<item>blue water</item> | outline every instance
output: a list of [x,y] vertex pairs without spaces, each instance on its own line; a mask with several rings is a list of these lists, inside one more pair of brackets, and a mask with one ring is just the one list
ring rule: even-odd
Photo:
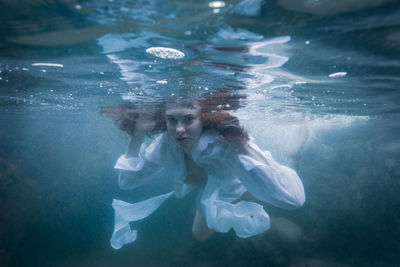
[[[207,1],[21,1],[15,2],[2,0],[0,7],[0,266],[395,266],[399,263],[400,178],[400,92],[400,5],[395,1],[295,1],[286,0],[264,1],[228,1],[211,4]],[[232,95],[231,109],[262,148],[270,150],[277,160],[297,170],[305,186],[307,202],[300,210],[286,211],[265,205],[272,218],[272,229],[262,235],[242,240],[232,233],[215,235],[205,243],[195,243],[190,232],[194,211],[194,196],[181,200],[171,199],[149,218],[137,225],[140,235],[135,243],[115,252],[109,243],[113,225],[112,197],[127,200],[135,196],[118,188],[113,164],[124,150],[129,138],[98,112],[101,106],[117,105],[124,101],[159,101],[171,95],[194,97],[213,92],[224,92]],[[165,58],[145,51],[153,47],[168,47],[183,53]]]

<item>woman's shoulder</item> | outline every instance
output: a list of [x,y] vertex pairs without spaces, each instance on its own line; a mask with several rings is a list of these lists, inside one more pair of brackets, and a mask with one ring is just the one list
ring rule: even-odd
[[206,160],[213,160],[218,161],[226,159],[234,154],[234,151],[228,141],[224,140],[224,138],[214,130],[207,130],[204,131],[192,150],[192,155],[193,159],[200,161]]
[[204,131],[203,132],[199,139],[196,143],[194,148],[201,151],[205,150],[210,144],[215,145],[221,145],[222,136],[218,134],[215,130],[209,129]]
[[196,148],[200,150],[202,150],[206,149],[210,145],[214,146],[218,146],[227,148],[231,148],[235,147],[240,144],[251,143],[253,143],[253,139],[250,135],[247,140],[244,141],[240,140],[236,140],[234,141],[223,138],[225,137],[212,129],[208,129],[204,131],[196,144]]

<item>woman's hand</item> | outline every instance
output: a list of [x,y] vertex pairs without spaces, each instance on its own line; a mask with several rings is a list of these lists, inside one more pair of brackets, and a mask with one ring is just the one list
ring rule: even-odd
[[150,134],[156,125],[155,114],[154,108],[146,104],[142,104],[140,105],[136,105],[129,109],[125,110],[124,117],[128,118],[125,122],[130,130],[131,138],[130,142],[127,148],[126,155],[132,157],[137,157],[139,153],[141,145],[145,140],[145,136]]
[[122,115],[121,114],[122,119],[120,121],[122,128],[126,129],[132,136],[138,134],[145,135],[150,133],[154,129],[156,125],[155,116],[155,111],[154,106],[144,103],[139,104],[135,104],[134,106],[130,106],[126,108],[121,109]]
[[146,134],[151,132],[154,128],[156,124],[154,117],[154,114],[149,111],[150,112],[143,113],[143,112],[135,114],[133,120],[135,124],[135,132],[142,133]]

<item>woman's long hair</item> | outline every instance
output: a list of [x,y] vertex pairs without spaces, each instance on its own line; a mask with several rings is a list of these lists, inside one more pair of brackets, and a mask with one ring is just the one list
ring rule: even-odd
[[[183,100],[184,105],[196,105],[190,103],[196,103],[201,106],[200,116],[203,126],[203,130],[212,129],[222,136],[224,140],[231,142],[241,142],[245,143],[249,138],[247,132],[241,127],[237,118],[228,112],[236,105],[221,105],[221,96],[214,94],[212,98],[204,98],[191,102]],[[100,112],[101,114],[112,118],[116,124],[121,130],[126,132],[130,135],[134,134],[136,126],[136,121],[140,116],[142,114],[152,114],[155,126],[149,134],[152,135],[167,131],[165,114],[167,105],[166,103],[134,103],[129,102],[116,106],[106,106],[101,108]],[[173,101],[179,105],[182,100]]]

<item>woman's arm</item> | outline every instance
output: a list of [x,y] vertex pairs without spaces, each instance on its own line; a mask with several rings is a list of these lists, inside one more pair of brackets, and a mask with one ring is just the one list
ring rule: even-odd
[[128,157],[138,157],[141,146],[144,143],[145,139],[145,134],[141,132],[135,132],[133,136],[132,136],[128,145],[126,151],[125,155]]
[[[145,137],[153,128],[155,124],[151,114],[148,115],[142,114],[135,119],[135,130],[131,138],[125,154],[120,157],[116,163],[115,168],[120,170],[118,180],[119,186],[123,189],[132,189],[141,185],[149,181],[158,174],[161,168],[160,162],[151,162],[146,156],[151,156],[155,153],[161,153],[160,144],[156,145],[153,143],[160,143],[161,139],[157,138],[150,146],[146,146],[145,141]],[[159,157],[151,157],[155,159]]]
[[135,136],[132,137],[126,153],[119,158],[115,166],[115,168],[120,170],[118,180],[119,186],[123,189],[132,189],[142,185],[150,181],[158,175],[163,168],[163,162],[160,160],[164,157],[158,154],[162,153],[163,139],[163,135],[157,138],[148,146],[144,143],[142,137],[135,139]]
[[302,206],[305,201],[305,197],[303,185],[297,173],[293,170],[276,162],[272,157],[270,152],[261,150],[257,145],[250,141],[238,146],[238,161],[236,165],[235,171],[238,177],[251,195],[261,200],[282,208],[297,208]]

